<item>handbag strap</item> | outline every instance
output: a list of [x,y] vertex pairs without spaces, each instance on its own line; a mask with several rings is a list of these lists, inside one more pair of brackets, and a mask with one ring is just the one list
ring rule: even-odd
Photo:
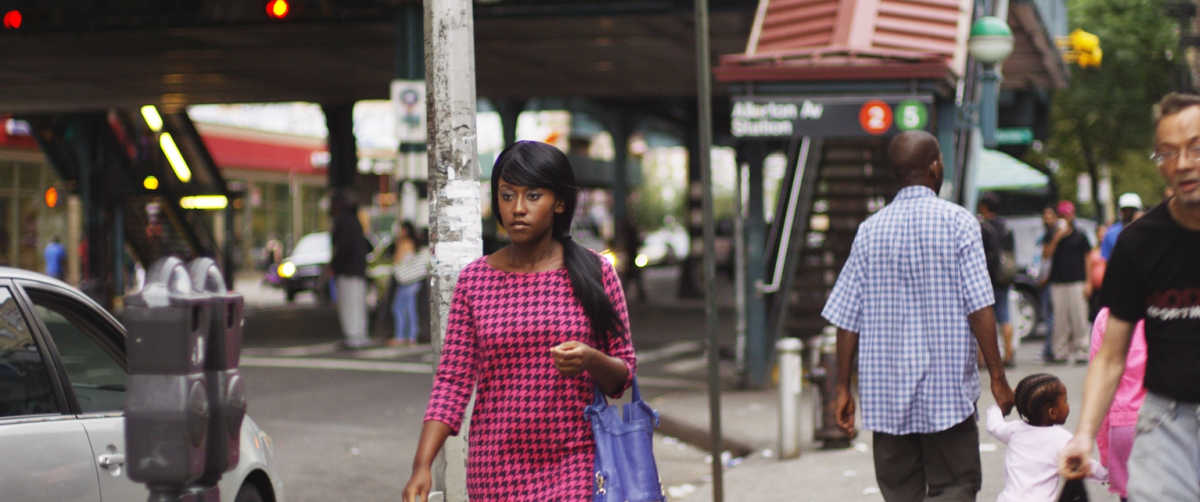
[[[593,385],[594,396],[592,404],[595,405],[607,405],[607,399],[596,384]],[[632,382],[631,386],[632,390],[632,402],[638,402],[642,401],[636,375],[632,376]]]

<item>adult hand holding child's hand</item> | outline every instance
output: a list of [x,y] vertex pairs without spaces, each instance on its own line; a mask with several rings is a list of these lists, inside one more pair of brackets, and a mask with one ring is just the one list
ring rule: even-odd
[[1089,460],[1093,439],[1084,435],[1076,434],[1064,447],[1059,455],[1059,474],[1068,479],[1080,479],[1090,474],[1090,464]]

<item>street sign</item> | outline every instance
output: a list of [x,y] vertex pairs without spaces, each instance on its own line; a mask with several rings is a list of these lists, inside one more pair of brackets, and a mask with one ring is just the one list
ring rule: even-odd
[[1000,128],[996,130],[995,138],[998,145],[1026,145],[1031,144],[1034,138],[1032,129],[1028,127],[1017,127],[1013,128]]
[[900,102],[896,108],[897,124],[897,128],[903,131],[924,129],[928,123],[928,110],[925,104],[915,100],[909,99]]
[[893,120],[893,115],[891,107],[887,103],[877,100],[872,100],[863,104],[859,112],[859,122],[863,130],[872,135],[879,135],[891,128]]
[[424,143],[426,139],[426,119],[425,84],[424,80],[393,80],[391,84],[391,102],[394,108],[396,119],[396,133],[399,143]]
[[929,113],[932,97],[927,95],[901,95],[897,96],[852,96],[786,97],[744,96],[734,98],[731,120],[731,133],[736,138],[780,138],[796,136],[835,137],[877,136],[905,130],[928,130],[930,126]]

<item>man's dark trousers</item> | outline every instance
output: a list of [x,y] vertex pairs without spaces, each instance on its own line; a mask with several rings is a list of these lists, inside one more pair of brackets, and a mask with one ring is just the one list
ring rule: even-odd
[[981,487],[981,472],[978,431],[975,415],[962,422],[946,430],[934,433],[922,434],[892,435],[878,432],[873,433],[874,463],[877,481],[884,499],[889,502],[974,502]]

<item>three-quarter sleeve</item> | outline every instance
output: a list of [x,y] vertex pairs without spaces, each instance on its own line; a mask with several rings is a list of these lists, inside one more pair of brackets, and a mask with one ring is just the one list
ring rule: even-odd
[[611,397],[620,397],[624,389],[630,387],[636,371],[636,358],[631,338],[630,321],[625,296],[619,279],[611,263],[600,257],[605,292],[611,302],[618,319],[613,331],[606,336],[607,346],[603,349],[607,355],[620,359],[625,363],[628,373],[626,380],[619,391]]
[[447,319],[445,339],[424,421],[434,420],[442,422],[449,426],[455,436],[459,431],[465,410],[475,386],[477,375],[476,346],[476,324],[466,286],[466,278],[461,275],[456,285]]

